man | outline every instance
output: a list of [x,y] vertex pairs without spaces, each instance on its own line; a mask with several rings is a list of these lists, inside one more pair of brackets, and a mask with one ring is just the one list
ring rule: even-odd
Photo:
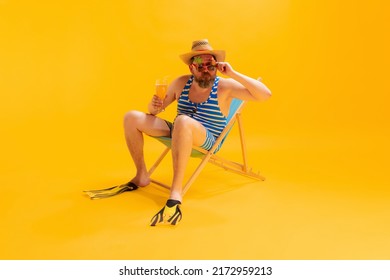
[[[224,62],[225,51],[219,50],[213,50],[207,39],[193,41],[191,52],[184,54],[180,56],[184,63],[188,65],[191,74],[182,76],[172,81],[168,88],[164,101],[155,95],[148,106],[149,113],[131,111],[126,114],[124,120],[124,127],[126,142],[136,168],[136,175],[129,183],[120,186],[125,191],[133,190],[146,186],[150,183],[149,175],[145,164],[143,152],[143,134],[154,136],[172,136],[173,179],[169,198],[165,206],[152,218],[151,225],[154,226],[161,223],[176,225],[181,219],[182,185],[186,166],[190,156],[193,145],[209,150],[215,142],[217,138],[227,124],[226,119],[232,99],[236,98],[249,101],[260,101],[265,100],[271,96],[270,90],[260,81],[246,76],[234,70],[228,62]],[[173,124],[156,116],[175,101],[178,102],[178,114]],[[229,78],[223,78],[216,76],[218,71]]]

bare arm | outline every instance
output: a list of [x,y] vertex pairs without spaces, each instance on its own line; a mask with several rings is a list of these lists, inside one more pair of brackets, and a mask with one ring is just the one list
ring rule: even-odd
[[168,87],[166,95],[164,99],[159,98],[157,95],[154,95],[148,105],[148,110],[150,114],[155,115],[156,115],[162,112],[175,100],[174,83],[173,81]]
[[230,96],[236,98],[244,100],[253,101],[263,101],[267,99],[271,96],[271,92],[258,78],[257,80],[240,73],[236,71],[231,67],[229,63],[225,62],[219,62],[217,66],[219,71],[223,74],[231,78],[232,79],[228,79],[229,86],[227,91],[229,92]]
[[183,88],[190,76],[189,75],[185,75],[180,77],[179,77],[171,82],[168,87],[166,96],[164,100],[160,99],[158,96],[154,95],[152,99],[148,105],[148,110],[150,114],[155,115],[163,111],[172,103],[179,98],[181,92]]

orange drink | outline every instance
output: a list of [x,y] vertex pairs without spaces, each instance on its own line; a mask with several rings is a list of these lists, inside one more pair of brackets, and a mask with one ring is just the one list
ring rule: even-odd
[[164,100],[164,99],[166,95],[168,85],[165,83],[156,83],[156,94],[160,99]]

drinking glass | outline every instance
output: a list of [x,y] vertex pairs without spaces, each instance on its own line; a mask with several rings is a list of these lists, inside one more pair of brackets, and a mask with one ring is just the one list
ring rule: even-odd
[[155,93],[160,99],[164,100],[164,98],[165,98],[168,86],[168,83],[167,78],[163,78],[161,79],[157,79],[156,82],[155,87],[156,85]]

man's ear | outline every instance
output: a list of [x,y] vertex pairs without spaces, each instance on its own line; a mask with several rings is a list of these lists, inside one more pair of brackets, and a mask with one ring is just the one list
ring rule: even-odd
[[193,72],[195,69],[194,70],[195,66],[193,64],[189,64],[188,66],[191,73],[193,74]]

